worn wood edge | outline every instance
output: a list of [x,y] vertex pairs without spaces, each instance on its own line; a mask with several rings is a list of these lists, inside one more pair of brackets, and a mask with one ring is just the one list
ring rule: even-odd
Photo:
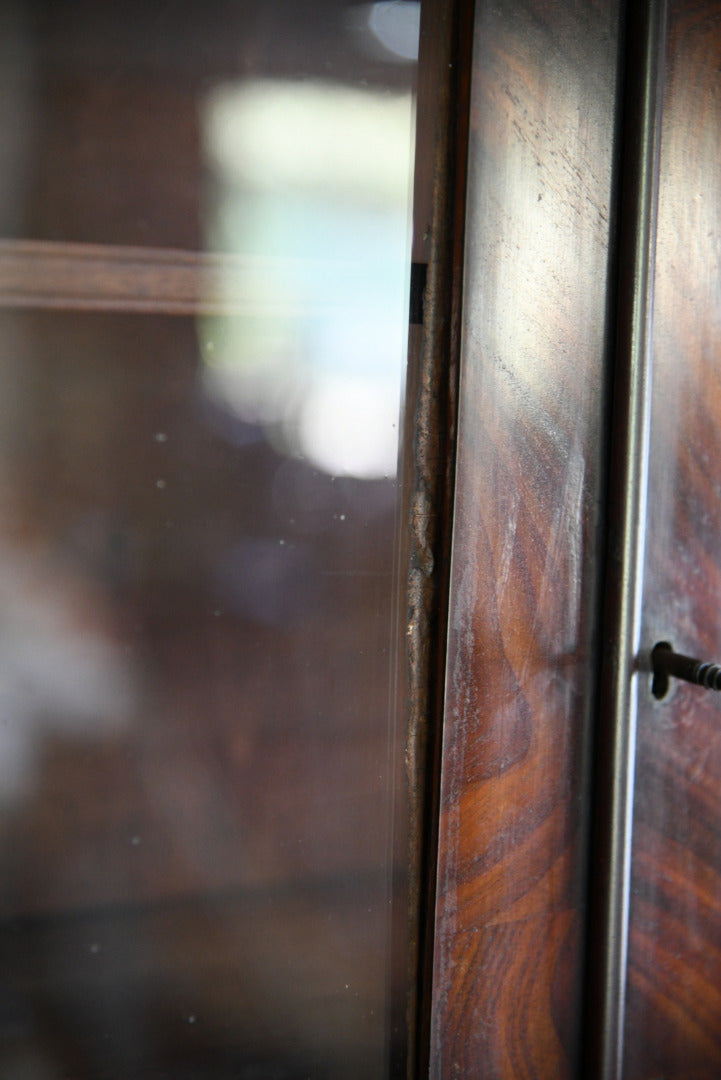
[[421,43],[428,34],[434,39],[436,87],[434,106],[434,168],[423,335],[417,372],[409,372],[405,422],[407,440],[413,447],[411,489],[408,502],[407,661],[407,732],[405,760],[409,821],[409,872],[408,905],[409,935],[407,1026],[408,1038],[406,1073],[408,1080],[426,1077],[429,1067],[434,915],[440,791],[440,771],[457,418],[464,231],[474,0],[422,4]]

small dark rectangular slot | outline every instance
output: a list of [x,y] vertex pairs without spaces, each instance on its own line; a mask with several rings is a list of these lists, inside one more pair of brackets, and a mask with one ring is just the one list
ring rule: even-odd
[[410,298],[410,306],[409,321],[411,325],[423,324],[424,318],[424,305],[427,276],[427,264],[414,262],[411,265]]

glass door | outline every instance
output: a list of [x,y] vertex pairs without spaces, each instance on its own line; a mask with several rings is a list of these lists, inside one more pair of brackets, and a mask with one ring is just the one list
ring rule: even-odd
[[405,896],[406,828],[401,790],[403,727],[396,718],[396,629],[399,424],[407,349],[415,75],[420,4],[313,0],[154,4],[1,0],[0,70],[5,106],[0,117],[0,935],[0,1073],[11,1080],[77,1080],[383,1077],[403,1055],[406,970],[390,946],[394,897]]

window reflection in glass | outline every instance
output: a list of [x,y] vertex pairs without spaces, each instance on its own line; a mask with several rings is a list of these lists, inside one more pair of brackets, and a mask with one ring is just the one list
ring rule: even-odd
[[0,825],[0,1076],[11,1078],[360,1078],[389,1076],[402,1053],[405,969],[392,963],[391,912],[403,885],[403,821],[393,820],[401,751],[392,702],[398,435],[406,334],[416,4],[407,3],[390,38],[388,4],[182,2],[166,5],[1,0],[0,74],[7,102],[0,159]]
[[407,301],[408,191],[412,125],[411,93],[349,88],[340,83],[266,80],[215,89],[204,110],[204,142],[213,177],[207,228],[213,249],[242,252],[246,257],[226,288],[238,287],[256,308],[250,316],[233,320],[206,320],[200,330],[207,392],[242,419],[262,423],[279,447],[333,475],[378,478],[395,474],[398,454],[399,362],[405,346]]

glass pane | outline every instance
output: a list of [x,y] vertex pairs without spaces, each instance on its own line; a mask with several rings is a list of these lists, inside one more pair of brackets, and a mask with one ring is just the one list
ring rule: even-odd
[[402,1056],[405,973],[393,911],[403,912],[405,825],[399,788],[402,731],[395,714],[395,626],[398,426],[407,337],[417,3],[359,5],[340,0],[187,0],[170,4],[0,0],[0,76],[6,106],[0,118],[0,708],[0,1074],[8,1080],[389,1077]]

